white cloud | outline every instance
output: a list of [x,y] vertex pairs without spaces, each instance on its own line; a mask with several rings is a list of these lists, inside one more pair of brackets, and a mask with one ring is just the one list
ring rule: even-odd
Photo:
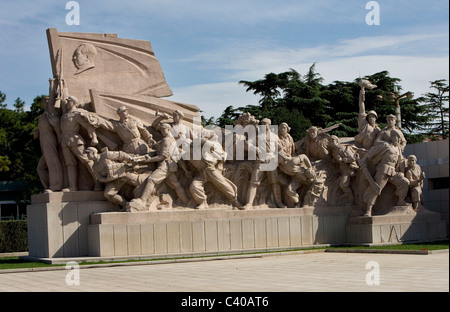
[[[391,77],[401,78],[400,84],[405,91],[413,91],[417,98],[430,91],[430,81],[441,79],[449,79],[449,59],[444,57],[440,58],[411,57],[374,55],[368,56],[341,58],[326,62],[317,63],[316,70],[324,79],[324,84],[329,84],[336,80],[343,81],[352,81],[361,76],[374,74],[385,70],[389,71]],[[237,81],[195,85],[174,89],[174,96],[170,100],[182,102],[196,105],[202,110],[205,117],[219,117],[227,106],[239,107],[250,104],[257,105],[259,98],[251,93],[247,93],[244,86],[238,85]],[[305,73],[312,63],[299,63],[288,65],[301,72]],[[287,71],[290,67],[286,66],[273,71],[277,73]],[[254,79],[263,79],[263,74]]]
[[226,70],[231,72],[231,78],[239,78],[235,75],[255,76],[282,68],[288,68],[300,63],[326,62],[334,59],[368,55],[398,55],[403,56],[418,55],[417,50],[427,47],[426,56],[436,56],[436,54],[448,54],[448,47],[445,52],[434,48],[431,42],[448,40],[448,33],[433,33],[431,34],[410,34],[398,36],[370,36],[339,40],[335,43],[330,43],[307,47],[296,48],[256,41],[243,41],[229,40],[208,51],[203,52],[182,61],[195,63],[198,68],[209,68],[213,66],[218,69]]
[[318,63],[316,67],[317,72],[321,73],[325,80],[324,83],[330,83],[336,80],[347,81],[352,81],[360,76],[370,75],[385,70],[389,72],[391,77],[399,78],[402,80],[400,84],[404,90],[415,92],[416,96],[420,96],[429,91],[430,82],[439,79],[449,79],[449,57],[413,57],[380,55],[371,55],[369,56],[363,56],[337,59],[329,62]]
[[390,36],[386,35],[382,36],[365,37],[361,37],[353,39],[348,39],[342,40],[335,46],[330,48],[329,56],[343,56],[356,55],[364,53],[377,53],[381,51],[385,54],[388,52],[394,52],[404,46],[408,46],[412,53],[412,48],[417,49],[416,45],[425,43],[435,39],[443,39],[449,36],[448,34],[438,33],[427,33],[425,34],[411,34],[396,36]]
[[[269,48],[267,43],[254,42],[250,44],[226,44],[220,49],[205,52],[185,61],[194,63],[201,68],[210,68],[214,65],[222,74],[223,82],[215,82],[208,84],[201,84],[175,89],[174,94],[178,100],[182,102],[186,100],[190,103],[199,106],[207,117],[219,117],[225,108],[231,105],[235,107],[258,103],[258,98],[251,93],[246,93],[243,86],[237,85],[239,80],[253,80],[262,79],[264,75],[271,72],[278,73],[294,68],[304,75],[311,65],[317,61],[316,71],[322,75],[325,85],[337,80],[344,81],[352,81],[361,76],[369,75],[386,70],[390,73],[391,77],[400,78],[402,89],[415,92],[416,96],[420,96],[429,91],[430,82],[439,79],[449,79],[449,57],[431,46],[428,55],[416,55],[415,51],[418,47],[429,44],[430,41],[443,39],[446,34],[432,34],[391,36],[365,37],[341,40],[335,44],[320,45],[304,48]],[[402,55],[401,51],[412,54]],[[406,50],[398,50],[404,46]]]
[[[448,2],[443,0],[430,2],[398,0],[394,3],[381,1],[381,27],[370,27],[365,25],[366,1],[355,0],[347,1],[321,0],[314,1],[298,0],[232,0],[228,1],[210,0],[140,0],[125,2],[117,0],[101,1],[78,0],[81,10],[81,27],[72,27],[65,25],[65,1],[53,0],[33,2],[17,0],[4,2],[0,11],[0,28],[6,48],[0,54],[0,59],[3,76],[0,80],[2,91],[7,93],[10,102],[17,96],[31,99],[38,94],[47,91],[47,81],[50,70],[45,31],[47,27],[57,27],[59,31],[92,32],[117,32],[120,38],[141,39],[155,41],[155,52],[161,61],[161,48],[170,50],[170,65],[162,64],[167,76],[189,76],[190,82],[180,78],[181,84],[172,87],[175,100],[198,105],[209,116],[218,117],[227,106],[232,105],[236,107],[251,104],[257,104],[258,98],[237,84],[239,80],[256,80],[271,72],[279,73],[294,68],[304,75],[313,62],[317,62],[316,68],[328,84],[335,80],[351,81],[360,75],[366,75],[387,69],[392,76],[402,79],[402,86],[415,92],[419,95],[428,91],[429,81],[448,77],[448,12],[446,17],[441,13],[448,10]],[[24,76],[28,85],[23,87]],[[177,70],[171,70],[169,65],[175,66]]]
[[202,112],[201,114],[207,118],[212,117],[218,118],[227,106],[239,107],[251,104],[257,106],[259,98],[251,93],[246,93],[244,86],[240,85],[236,82],[223,82],[219,83],[201,84],[178,88],[172,88],[174,95],[167,99],[172,101],[196,105]]

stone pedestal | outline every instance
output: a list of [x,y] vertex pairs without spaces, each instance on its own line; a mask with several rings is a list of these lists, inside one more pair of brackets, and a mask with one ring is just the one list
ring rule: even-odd
[[441,220],[440,214],[431,212],[421,208],[418,213],[413,212],[400,214],[395,213],[396,210],[394,206],[393,213],[379,216],[365,217],[349,217],[346,228],[346,242],[349,244],[376,244],[418,242],[426,242],[446,239],[448,237],[446,221]]
[[283,209],[270,208],[241,211],[221,208],[215,208],[203,210],[185,209],[172,209],[134,213],[114,212],[113,205],[104,199],[103,192],[60,192],[55,193],[35,195],[27,209],[28,221],[29,256],[36,259],[91,257],[169,257],[268,251],[268,250],[293,249],[316,245],[373,244],[432,241],[448,238],[446,222],[441,220],[441,215],[423,209],[417,213],[395,209],[388,215],[368,217],[351,217],[352,207],[318,207]]
[[242,211],[234,210],[212,209],[199,211],[191,210],[178,211],[174,210],[150,212],[130,213],[98,213],[91,215],[91,224],[88,228],[89,246],[89,256],[103,257],[120,256],[153,255],[179,255],[209,253],[240,252],[245,251],[268,250],[280,248],[293,248],[318,244],[341,244],[345,242],[345,227],[348,214],[346,210],[336,209],[334,213],[326,215],[316,213],[313,208],[297,208],[293,209],[267,209]]
[[29,256],[39,258],[52,258],[82,256],[88,256],[88,240],[87,229],[90,222],[90,215],[94,213],[105,212],[111,210],[111,204],[104,197],[103,192],[58,192],[45,194],[33,195],[30,204],[27,209]]

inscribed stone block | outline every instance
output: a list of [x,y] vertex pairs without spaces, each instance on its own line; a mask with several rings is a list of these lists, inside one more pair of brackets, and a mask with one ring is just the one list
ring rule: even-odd
[[99,230],[98,234],[100,238],[100,256],[114,256],[114,226],[112,225],[99,225]]
[[79,202],[77,211],[79,227],[78,225],[78,255],[84,256],[88,254],[88,244],[89,246],[88,237],[88,233],[87,229],[90,222],[90,216],[92,213],[92,203],[85,203]]
[[43,212],[46,213],[47,232],[48,246],[48,257],[64,257],[63,247],[64,239],[62,221],[62,203],[50,203],[46,205],[46,210]]
[[313,228],[312,224],[313,220],[312,221],[312,216],[305,216],[301,217],[301,221],[302,241],[302,245],[312,245],[313,243]]
[[217,222],[218,230],[218,250],[230,250],[231,246],[230,237],[230,225],[228,220],[221,220]]
[[376,225],[372,226],[372,229],[370,234],[371,238],[368,238],[370,239],[366,241],[368,242],[379,243],[381,243],[381,225]]
[[63,241],[64,241],[63,248],[63,253],[65,257],[71,257],[79,255],[78,248],[78,229],[79,225],[78,218],[78,203],[74,202],[63,205],[60,215],[62,223]]
[[290,241],[290,245],[293,247],[295,246],[299,246],[302,244],[302,240],[301,225],[300,217],[290,217],[289,220]]
[[230,222],[230,248],[233,250],[239,250],[243,248],[242,225],[242,223],[240,219],[231,219]]
[[194,252],[199,251],[204,251],[206,250],[205,233],[205,226],[203,221],[197,221],[192,223],[193,243],[193,250]]
[[207,220],[209,221],[205,221],[205,247],[207,251],[217,251],[218,249],[218,237],[217,226],[217,222],[213,220]]
[[282,247],[286,247],[290,246],[290,237],[289,218],[287,217],[281,217],[277,218],[278,222],[277,221],[278,227],[278,246]]
[[155,249],[155,253],[158,254],[167,253],[168,248],[167,245],[167,223],[159,222],[161,223],[155,223],[154,226],[154,235]]
[[140,231],[142,254],[146,255],[147,254],[154,254],[155,252],[154,239],[154,233],[153,224],[147,224],[149,223],[145,224],[141,224],[140,227]]
[[265,248],[267,245],[267,238],[265,222],[267,220],[264,218],[255,218],[254,221],[255,244],[256,249],[257,248]]
[[278,222],[277,218],[266,218],[266,223],[267,243],[267,247],[278,247],[279,243],[278,226]]
[[255,246],[255,237],[253,221],[252,219],[243,219],[242,221],[242,225],[243,245],[243,249],[254,248]]
[[141,236],[140,225],[138,224],[129,224],[131,225],[127,225],[127,240],[128,250],[127,254],[130,255],[138,255],[142,254],[141,243]]
[[334,238],[334,242],[340,244],[345,243],[345,229],[347,220],[347,216],[335,216],[335,221],[334,225],[335,227]]
[[319,224],[323,227],[322,231],[323,235],[323,239],[322,243],[327,243],[325,244],[331,243],[335,243],[335,234],[334,236],[335,230],[335,216],[331,215],[332,216],[324,216],[318,219],[322,221],[321,223],[319,220]]
[[189,222],[181,222],[180,225],[180,244],[181,252],[192,252],[193,250],[193,239],[192,224]]
[[117,256],[124,256],[128,254],[128,248],[127,229],[127,225],[125,224],[116,224],[113,226],[114,244],[114,255]]
[[167,224],[167,242],[168,252],[171,253],[175,253],[180,252],[180,223],[178,222],[171,222]]

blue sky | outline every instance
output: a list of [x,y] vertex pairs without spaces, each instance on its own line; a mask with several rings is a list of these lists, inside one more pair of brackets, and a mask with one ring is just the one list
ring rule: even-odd
[[258,103],[259,98],[251,93],[246,93],[244,87],[238,84],[239,80],[256,80],[271,72],[280,73],[292,68],[304,75],[314,62],[325,83],[330,83],[336,80],[349,81],[384,70],[390,71],[392,77],[400,78],[402,89],[415,92],[417,96],[429,91],[430,80],[449,79],[449,2],[445,0],[379,0],[380,25],[367,26],[366,17],[371,11],[366,8],[367,0],[317,0],[313,1],[295,0],[153,0],[117,1],[79,0],[80,12],[80,25],[67,25],[65,21],[68,12],[65,0],[31,1],[19,0],[11,1],[1,0],[0,13],[0,32],[2,47],[0,51],[0,90],[7,95],[7,102],[10,106],[18,96],[29,106],[35,96],[48,93],[48,78],[52,76],[45,29],[52,28],[67,32],[117,33],[120,38],[138,39],[150,41],[174,95],[167,99],[197,105],[206,117],[218,117],[229,104],[237,107]]

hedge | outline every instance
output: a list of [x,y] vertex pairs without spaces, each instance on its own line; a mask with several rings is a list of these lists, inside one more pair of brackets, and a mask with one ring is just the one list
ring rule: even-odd
[[28,243],[27,224],[27,220],[19,220],[15,221],[0,221],[0,253],[19,252],[23,252],[28,250]]

